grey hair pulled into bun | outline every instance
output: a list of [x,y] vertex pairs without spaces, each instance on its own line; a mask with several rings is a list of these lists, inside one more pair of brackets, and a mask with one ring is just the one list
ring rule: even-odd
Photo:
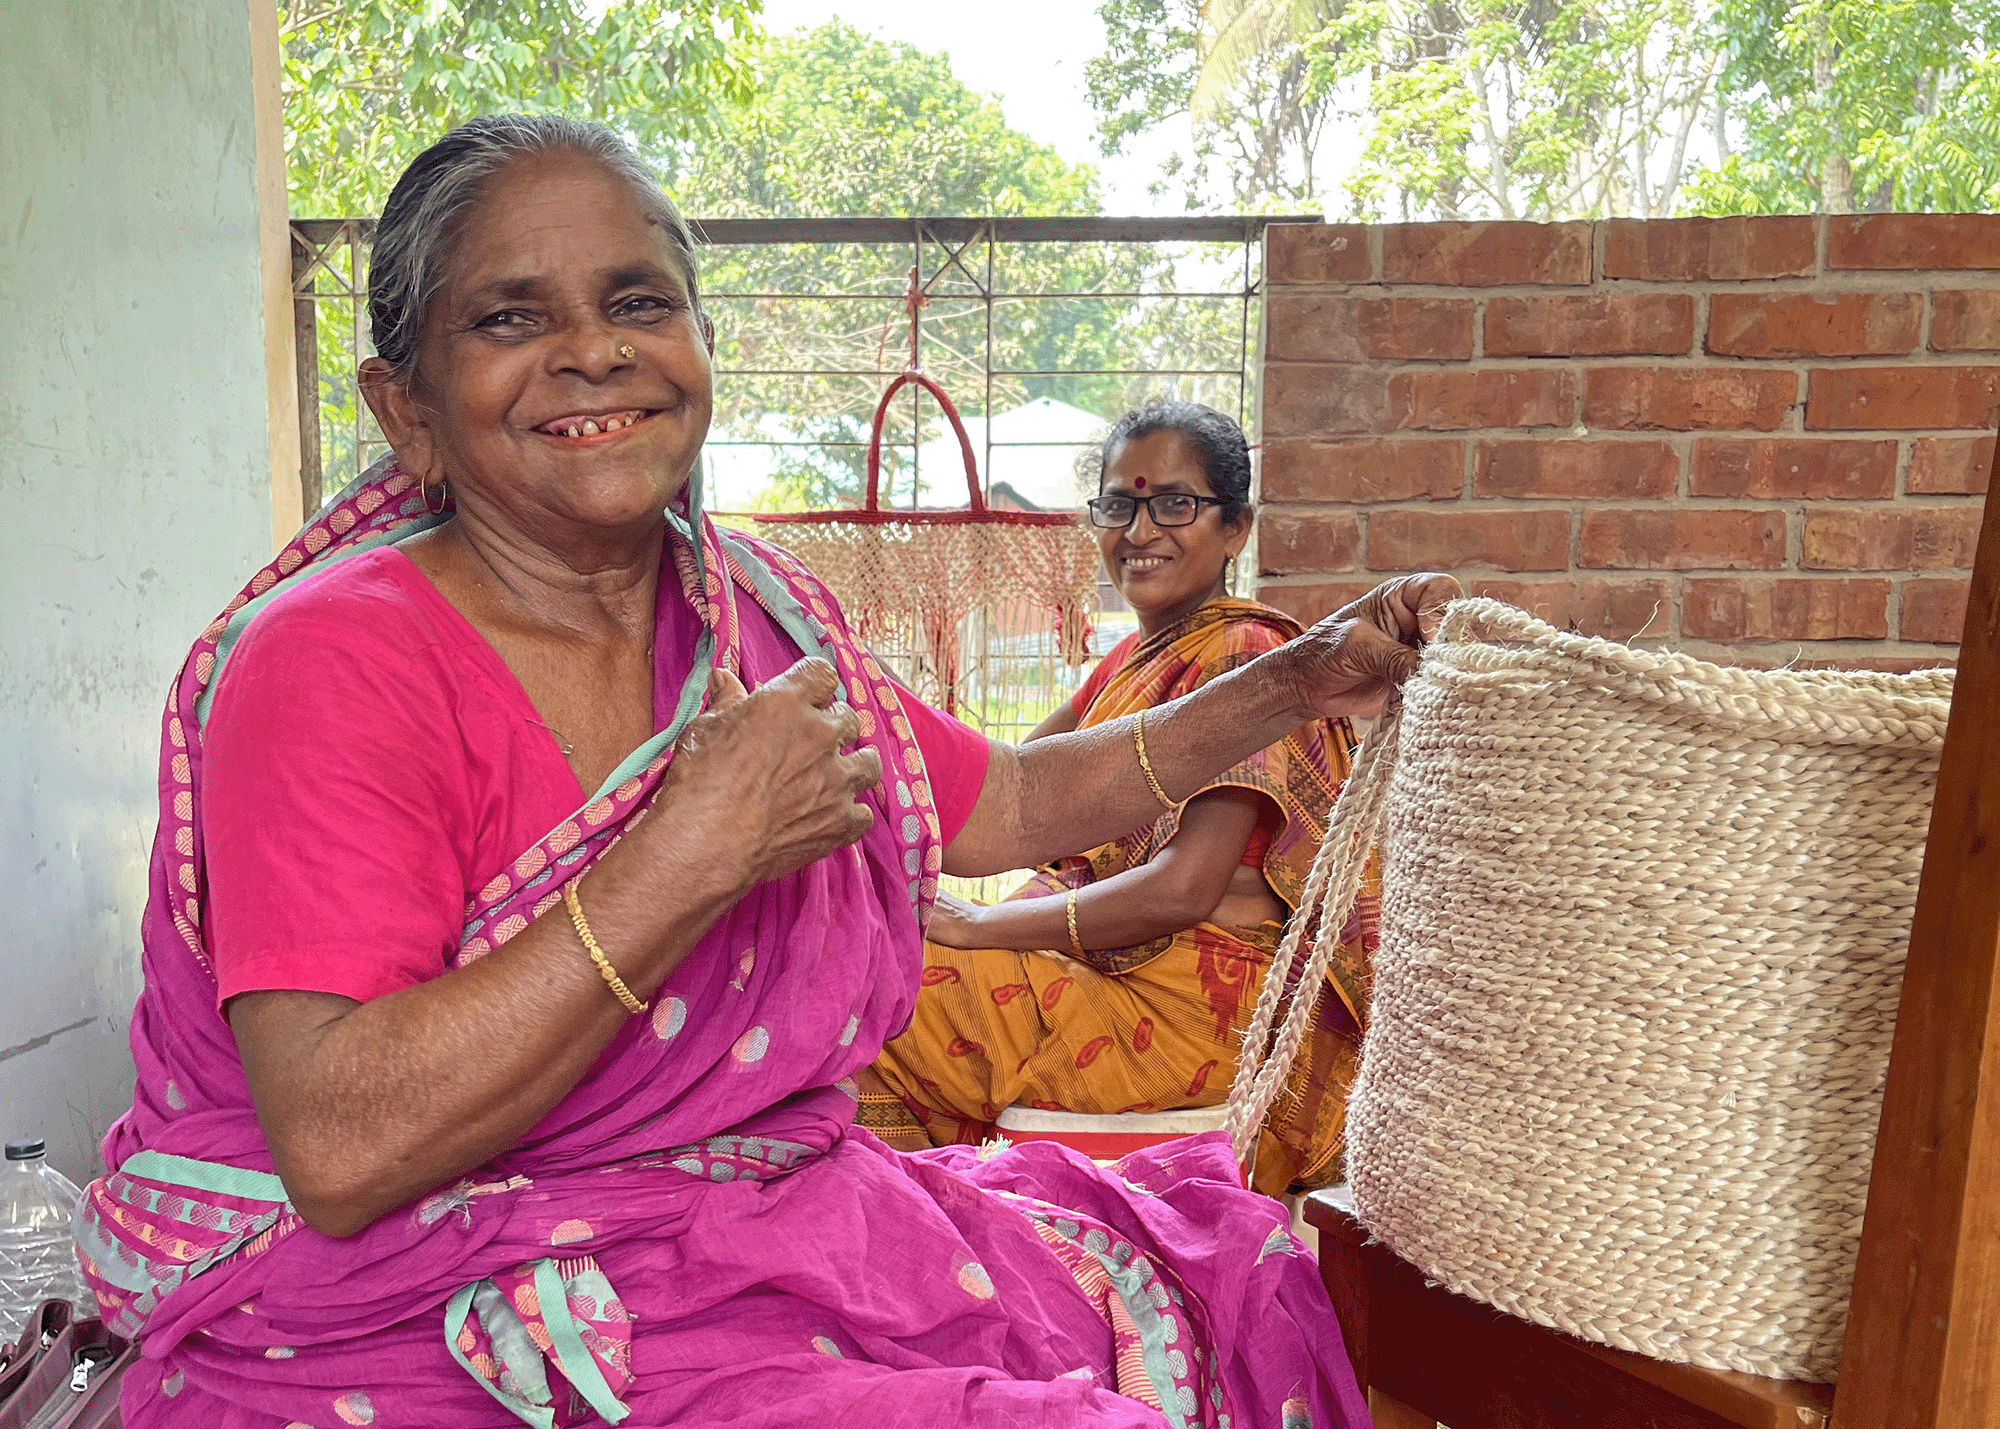
[[651,171],[624,140],[603,126],[554,115],[501,114],[479,117],[451,131],[412,161],[393,187],[376,229],[368,273],[368,303],[372,341],[377,355],[390,364],[397,380],[406,382],[414,375],[425,312],[444,282],[451,249],[461,227],[493,178],[516,160],[542,154],[570,151],[596,160],[628,184],[649,215],[659,222],[686,281],[690,302],[700,312],[694,242],[688,226]]

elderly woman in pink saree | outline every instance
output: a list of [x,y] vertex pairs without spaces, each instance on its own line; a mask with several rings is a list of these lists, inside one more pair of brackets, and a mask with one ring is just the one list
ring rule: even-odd
[[[1015,867],[1129,828],[1156,799],[1123,723],[1011,750],[918,705],[854,642],[825,588],[779,550],[716,531],[690,478],[710,416],[709,349],[687,231],[632,156],[606,132],[555,119],[494,118],[457,130],[415,162],[388,202],[370,276],[376,348],[363,379],[396,452],[331,502],[199,638],[164,715],[159,826],[133,1041],[139,1084],[78,1217],[79,1252],[111,1325],[144,1343],[122,1399],[131,1429],[630,1424],[1189,1426],[1340,1429],[1367,1423],[1329,1305],[1276,1204],[1248,1193],[1219,1135],[1182,1142],[1103,1170],[1050,1145],[901,1155],[854,1126],[854,1076],[909,1019],[938,872]],[[1368,711],[1412,664],[1420,615],[1446,587],[1410,579],[1148,720],[1149,777],[1183,791],[1312,716]]]

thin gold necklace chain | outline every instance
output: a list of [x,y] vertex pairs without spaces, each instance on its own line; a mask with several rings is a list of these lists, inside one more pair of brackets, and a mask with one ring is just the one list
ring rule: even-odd
[[560,752],[566,760],[572,758],[575,752],[575,746],[571,741],[552,725],[538,719],[531,719],[531,721],[549,732],[555,738]]
[[[531,719],[532,722],[548,731],[555,738],[560,752],[567,761],[575,755],[575,745],[567,736],[553,726],[539,719]],[[645,653],[645,658],[650,666],[654,651],[654,645],[649,643]]]

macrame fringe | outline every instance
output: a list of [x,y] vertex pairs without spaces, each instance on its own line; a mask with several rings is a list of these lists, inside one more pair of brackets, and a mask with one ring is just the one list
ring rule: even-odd
[[776,525],[771,534],[829,585],[862,639],[873,646],[904,648],[919,656],[942,692],[954,689],[962,666],[960,642],[967,617],[1017,600],[1029,606],[1051,628],[1059,658],[1072,669],[1088,660],[1100,557],[1096,544],[1081,526],[1005,524],[966,520],[949,523],[821,519]]

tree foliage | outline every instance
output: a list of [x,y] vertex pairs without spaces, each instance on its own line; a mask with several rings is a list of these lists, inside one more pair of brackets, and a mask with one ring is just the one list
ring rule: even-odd
[[1983,0],[1719,0],[1715,27],[1728,62],[1722,78],[1727,114],[1719,120],[1727,153],[1692,179],[1685,208],[1700,213],[1842,212],[1863,209],[1982,211],[2000,206],[2000,19],[2000,4]]
[[281,0],[286,132],[292,212],[306,217],[377,213],[395,178],[415,155],[453,126],[484,112],[557,112],[610,123],[649,149],[710,132],[721,115],[751,99],[757,79],[750,57],[760,0],[616,0],[600,7],[583,0]]
[[[1194,121],[1195,152],[1169,159],[1161,183],[1180,179],[1198,199],[1212,163],[1227,163],[1239,203],[1329,206],[1363,217],[1576,217],[1900,208],[1984,210],[2000,205],[2000,0],[1100,0],[1108,45],[1088,71],[1107,153],[1180,113]],[[1346,172],[1338,190],[1316,186],[1329,166]]]
[[[1099,7],[1109,40],[1090,72],[1104,146],[1114,150],[1146,126],[1185,110],[1193,121],[1197,153],[1168,163],[1173,174],[1205,175],[1203,164],[1227,156],[1237,201],[1252,206],[1336,205],[1358,216],[1550,218],[1671,211],[1694,127],[1718,65],[1691,0],[1107,0]],[[1350,164],[1343,189],[1329,192],[1317,183],[1331,146]],[[1166,53],[1146,78],[1147,59]]]
[[1087,91],[1099,117],[1100,148],[1107,155],[1123,152],[1134,138],[1183,115],[1190,121],[1191,145],[1167,159],[1156,193],[1178,186],[1189,210],[1223,207],[1259,212],[1295,211],[1318,202],[1316,163],[1328,113],[1327,96],[1311,87],[1306,40],[1332,12],[1327,0],[1253,0],[1222,16],[1202,0],[1103,0],[1098,9],[1106,31],[1106,49],[1086,63]]
[[672,164],[671,183],[688,209],[715,217],[880,214],[1050,214],[1096,212],[1098,183],[1093,168],[1070,165],[1052,150],[1009,127],[995,99],[971,90],[953,75],[947,56],[872,37],[836,19],[814,29],[768,40],[759,54],[765,81],[751,102],[682,150]]
[[1355,0],[1309,41],[1315,90],[1338,96],[1337,110],[1358,124],[1363,143],[1347,189],[1356,210],[1367,215],[1556,219],[1620,214],[1655,216],[1672,212],[1692,132],[1709,94],[1717,59],[1703,39],[1692,0]]

